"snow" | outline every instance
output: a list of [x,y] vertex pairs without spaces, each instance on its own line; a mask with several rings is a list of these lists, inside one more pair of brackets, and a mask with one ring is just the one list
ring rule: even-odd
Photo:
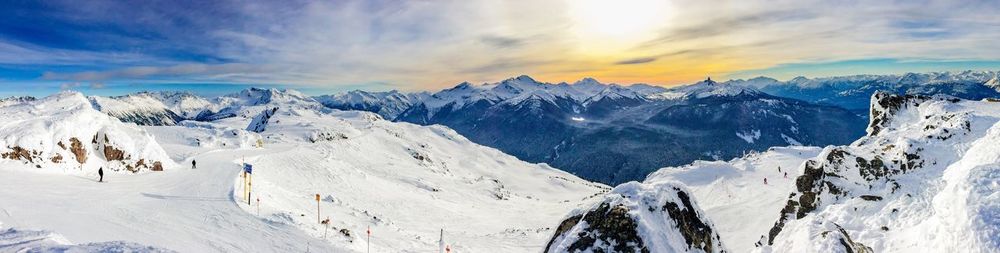
[[[816,147],[793,147],[773,148],[765,152],[755,153],[728,161],[697,161],[690,165],[663,168],[648,176],[643,184],[657,184],[663,182],[678,182],[686,187],[718,230],[719,235],[730,251],[737,252],[748,252],[755,248],[754,244],[765,234],[776,219],[789,193],[795,189],[795,178],[802,174],[801,165],[806,159],[817,156],[821,149]],[[769,181],[766,185],[762,182],[766,177]],[[784,177],[784,172],[788,172],[788,178]]]
[[761,137],[761,133],[760,130],[755,129],[748,132],[737,132],[736,135],[748,143],[753,144],[755,140],[759,139]]
[[[1000,226],[997,185],[1000,168],[1000,155],[996,151],[1000,142],[1000,104],[994,102],[953,100],[945,97],[912,99],[917,103],[913,106],[903,106],[886,117],[887,123],[882,131],[869,131],[870,135],[859,140],[849,146],[827,147],[813,162],[825,168],[824,173],[836,173],[825,181],[840,188],[844,195],[833,194],[825,190],[818,193],[819,203],[815,210],[798,219],[789,219],[775,239],[773,245],[759,248],[760,252],[826,252],[840,249],[839,240],[849,235],[852,241],[877,252],[998,252],[1000,244],[995,236]],[[850,155],[865,160],[883,159],[892,173],[882,178],[866,177]],[[844,164],[831,162],[834,153],[847,154]],[[904,171],[899,164],[915,164]],[[865,200],[859,196],[875,196],[879,199]],[[876,107],[875,112],[883,112],[888,108]]]
[[[0,159],[0,220],[4,226],[59,235],[60,241],[30,246],[36,250],[69,249],[87,251],[119,246],[137,251],[175,250],[181,252],[364,252],[368,243],[364,230],[372,229],[372,252],[417,252],[437,249],[439,232],[444,229],[445,242],[456,252],[527,252],[540,250],[564,214],[611,188],[592,183],[546,165],[526,163],[494,149],[474,144],[447,127],[388,122],[374,113],[326,109],[310,98],[278,90],[249,90],[225,98],[224,109],[237,115],[208,122],[185,121],[176,126],[140,126],[122,123],[92,108],[87,99],[78,93],[64,93],[32,102],[0,108],[8,124],[0,128],[5,144],[16,144],[50,153],[56,140],[81,134],[88,147],[93,131],[102,130],[127,152],[156,157],[171,165],[167,171],[148,173],[105,173],[106,183],[96,183],[96,166],[104,164],[101,157],[91,157],[82,169],[41,162],[42,170],[16,160]],[[252,205],[245,205],[240,174],[242,162],[254,164]],[[324,238],[324,227],[316,222],[314,194],[322,194],[322,218],[331,218],[331,227]],[[266,121],[252,116],[275,107]],[[252,125],[264,126],[258,134],[245,130]],[[188,166],[197,160],[197,170]]]
[[0,251],[5,252],[174,252],[169,250],[126,242],[118,241],[81,244],[77,245],[73,244],[62,236],[58,234],[47,231],[42,231],[22,230],[11,228],[4,228],[0,225]]
[[585,121],[586,119],[582,117],[571,117],[571,120],[579,122]]
[[742,95],[754,95],[761,94],[761,92],[749,86],[735,85],[728,82],[724,83],[719,83],[707,78],[707,80],[692,84],[672,88],[657,94],[652,94],[648,96],[651,99],[669,100],[698,98],[719,97],[724,97]]
[[[12,157],[17,148],[25,150],[21,159],[12,158],[0,160],[0,165],[15,164],[33,164],[52,172],[79,174],[92,174],[100,167],[108,168],[113,171],[123,171],[131,169],[145,171],[155,163],[160,163],[163,168],[168,169],[175,166],[166,153],[158,144],[154,136],[133,124],[122,123],[117,119],[93,109],[89,101],[82,94],[74,92],[63,92],[41,99],[7,106],[0,108],[3,112],[0,117],[0,151]],[[124,152],[122,161],[113,161],[114,157],[105,157],[106,149],[116,149]],[[73,152],[73,140],[78,140],[83,154],[78,158]]]

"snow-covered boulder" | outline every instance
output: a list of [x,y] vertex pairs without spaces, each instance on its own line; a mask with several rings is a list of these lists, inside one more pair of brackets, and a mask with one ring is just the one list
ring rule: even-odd
[[587,208],[576,210],[560,223],[544,252],[725,252],[725,248],[714,226],[684,187],[674,182],[664,182],[649,184],[631,182],[617,186],[600,202]]
[[0,122],[4,122],[0,127],[0,152],[4,162],[18,162],[31,165],[37,168],[60,168],[64,170],[95,170],[100,166],[111,170],[136,172],[148,170],[158,171],[172,166],[172,162],[150,134],[133,124],[127,124],[94,109],[86,97],[77,92],[63,92],[38,100],[21,102],[0,108]]
[[826,147],[817,157],[807,161],[779,217],[762,243],[761,252],[997,252],[1000,247],[1000,221],[995,217],[1000,210],[1000,135],[1000,103],[984,101],[969,101],[937,96],[896,95],[877,93],[872,97],[872,121],[867,135],[849,146]]

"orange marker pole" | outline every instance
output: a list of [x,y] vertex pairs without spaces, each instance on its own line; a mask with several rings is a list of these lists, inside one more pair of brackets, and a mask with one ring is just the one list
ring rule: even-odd
[[320,194],[315,194],[315,199],[317,203],[317,222],[320,223],[321,223],[320,216]]

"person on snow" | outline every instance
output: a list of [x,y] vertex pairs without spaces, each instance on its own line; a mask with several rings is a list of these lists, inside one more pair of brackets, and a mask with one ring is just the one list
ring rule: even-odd
[[192,160],[192,169],[196,169],[196,161],[194,160]]
[[784,172],[784,177],[787,178],[788,178],[787,173],[788,172]]
[[765,185],[767,185],[767,181],[766,176],[763,180]]
[[100,167],[98,171],[99,177],[99,182],[103,182],[103,175],[104,175],[103,171],[103,167]]

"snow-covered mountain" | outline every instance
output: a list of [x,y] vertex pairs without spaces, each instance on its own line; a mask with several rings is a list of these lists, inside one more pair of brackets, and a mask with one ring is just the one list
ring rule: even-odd
[[72,92],[63,92],[40,99],[26,99],[0,107],[0,122],[5,122],[0,128],[0,151],[3,155],[4,163],[26,163],[38,168],[55,169],[72,173],[94,174],[99,166],[113,171],[128,171],[135,172],[164,169],[174,167],[173,163],[151,134],[134,125],[125,124],[93,108],[89,100],[80,93]]
[[384,92],[371,92],[356,90],[342,93],[331,95],[325,95],[313,97],[318,101],[329,108],[344,110],[357,110],[375,112],[387,119],[393,119],[407,109],[415,104],[420,102],[430,96],[427,92],[413,93],[402,93],[395,90]]
[[840,108],[816,105],[796,100],[772,96],[751,88],[706,80],[695,84],[669,89],[647,89],[647,85],[618,86],[602,84],[592,79],[585,79],[572,84],[542,84],[524,75],[493,84],[477,85],[465,83],[432,95],[425,103],[414,105],[395,120],[424,124],[442,124],[450,127],[478,143],[496,148],[527,161],[547,163],[585,178],[611,184],[641,179],[657,168],[680,165],[699,159],[728,159],[752,150],[764,150],[773,146],[846,144],[863,134],[864,122],[861,117]]
[[798,99],[816,103],[835,105],[855,111],[862,112],[868,108],[868,98],[877,91],[884,91],[900,94],[920,94],[924,95],[943,94],[966,99],[978,100],[985,98],[1000,98],[1000,86],[998,86],[1000,71],[962,71],[954,72],[908,73],[900,75],[863,75],[817,78],[812,79],[803,77],[799,77],[783,82],[771,78],[761,77],[745,80],[734,80],[726,82],[734,85],[752,87],[773,95]]
[[[640,186],[649,188],[659,185],[680,185],[704,211],[698,220],[709,220],[726,249],[737,252],[998,252],[1000,241],[995,235],[1000,231],[1000,222],[994,217],[1000,210],[997,182],[1000,178],[1000,103],[991,100],[973,101],[944,96],[896,95],[879,92],[871,97],[871,119],[866,135],[850,145],[821,148],[803,147],[775,148],[726,162],[696,162],[688,166],[664,168],[652,174]],[[677,220],[677,216],[659,217],[637,216],[633,210],[634,224],[655,224]],[[680,226],[665,226],[652,230],[645,228],[620,234],[675,233]],[[649,198],[626,198],[635,201]]]

